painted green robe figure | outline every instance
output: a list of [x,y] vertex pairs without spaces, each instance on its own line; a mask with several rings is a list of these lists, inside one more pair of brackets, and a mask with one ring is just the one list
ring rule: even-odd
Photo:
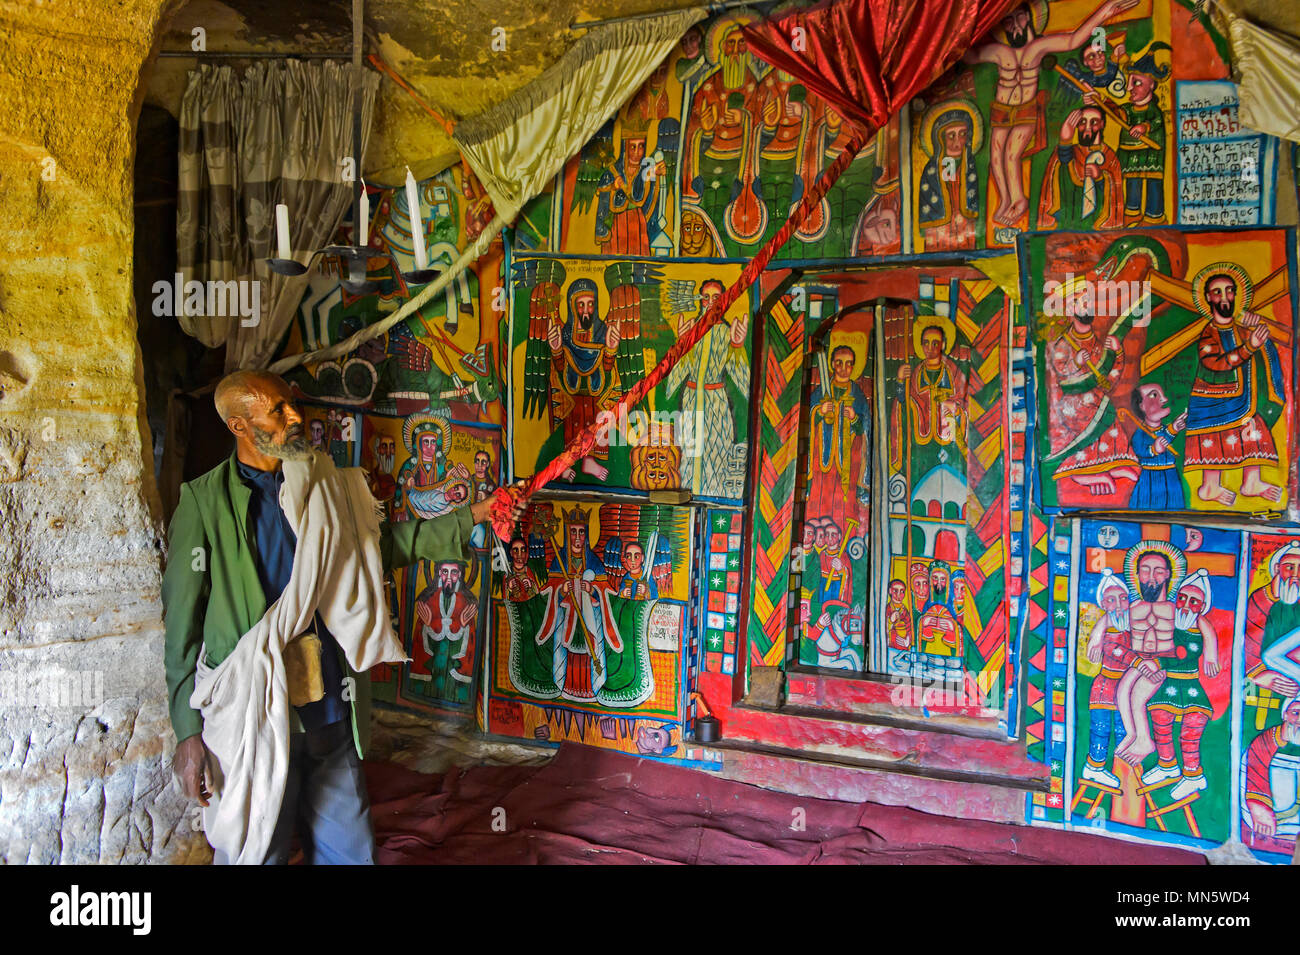
[[1159,82],[1170,74],[1170,67],[1156,65],[1153,53],[1159,49],[1170,50],[1168,45],[1158,41],[1151,44],[1129,69],[1127,88],[1129,101],[1120,105],[1125,117],[1125,126],[1121,131],[1118,146],[1119,163],[1122,171],[1125,200],[1124,226],[1164,224],[1164,177],[1167,141],[1164,114],[1156,94]]

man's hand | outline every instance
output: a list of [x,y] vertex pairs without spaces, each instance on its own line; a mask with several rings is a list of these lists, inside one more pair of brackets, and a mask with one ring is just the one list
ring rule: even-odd
[[1074,138],[1076,128],[1082,117],[1082,109],[1075,109],[1068,114],[1060,129],[1059,136],[1060,142],[1064,144],[1069,144]]
[[1274,671],[1265,671],[1253,678],[1253,682],[1259,687],[1266,688],[1286,696],[1294,696],[1300,688],[1295,682],[1283,675]]
[[[490,520],[492,503],[495,497],[491,495],[483,500],[470,505],[471,519],[475,524]],[[522,519],[528,506],[526,502],[522,501],[516,504],[512,511],[511,518],[512,523],[518,524]],[[514,484],[514,488],[523,488],[527,482],[521,479]]]
[[211,754],[203,742],[201,734],[196,734],[178,743],[172,765],[173,771],[181,781],[183,790],[187,798],[196,799],[201,807],[208,807],[211,794],[207,787],[207,777],[211,775]]

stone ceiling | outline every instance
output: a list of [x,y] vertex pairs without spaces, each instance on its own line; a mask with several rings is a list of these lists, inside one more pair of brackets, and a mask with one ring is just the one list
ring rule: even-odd
[[[548,0],[544,3],[510,0],[367,0],[365,13],[366,53],[376,53],[408,81],[429,105],[452,121],[472,115],[503,99],[541,73],[583,34],[570,28],[571,22],[697,5],[689,0]],[[178,2],[161,32],[161,50],[189,49],[193,27],[205,28],[208,51],[245,50],[347,52],[351,46],[351,1],[343,0],[267,4],[266,0],[186,0]],[[409,164],[419,175],[429,175],[459,158],[451,141],[439,125],[391,80],[385,77],[365,172],[376,181],[392,181],[393,171]],[[149,83],[145,102],[178,112],[186,73],[197,61],[189,58],[158,58]],[[493,50],[493,29],[503,27],[506,50]]]

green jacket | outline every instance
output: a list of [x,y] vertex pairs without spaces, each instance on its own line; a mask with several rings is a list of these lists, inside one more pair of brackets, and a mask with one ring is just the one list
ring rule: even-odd
[[[202,715],[190,706],[200,648],[205,647],[207,664],[216,667],[231,653],[241,636],[254,626],[268,607],[258,576],[248,518],[251,492],[240,479],[234,455],[204,475],[181,486],[178,506],[170,524],[168,558],[162,586],[165,630],[165,666],[171,720],[178,742],[202,731]],[[468,506],[438,518],[381,525],[380,549],[385,570],[407,566],[419,560],[465,560],[473,523]],[[343,669],[353,678],[352,709],[353,734],[359,754],[363,755],[369,738],[369,675],[354,673],[343,659]],[[295,711],[291,709],[292,730],[301,730]]]

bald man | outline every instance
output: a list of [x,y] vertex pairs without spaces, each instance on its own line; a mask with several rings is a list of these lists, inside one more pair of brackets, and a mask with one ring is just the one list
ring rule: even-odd
[[[235,372],[221,381],[213,397],[218,411],[236,440],[233,455],[204,476],[183,485],[169,532],[168,562],[164,577],[165,661],[172,724],[179,742],[173,765],[187,795],[207,808],[215,766],[203,739],[203,715],[190,704],[201,650],[207,666],[217,668],[284,592],[293,570],[297,535],[282,509],[283,461],[311,461],[317,453],[309,445],[302,415],[285,380],[266,372]],[[313,626],[290,642],[283,653],[290,700],[291,730],[288,777],[265,864],[285,864],[296,829],[308,863],[372,864],[373,838],[361,762],[368,736],[368,675],[351,671],[340,645],[315,612]],[[463,561],[474,525],[487,519],[491,501],[484,500],[435,519],[380,526],[379,552],[386,570],[425,560]],[[358,568],[357,592],[365,587]],[[214,862],[231,862],[217,851]]]

